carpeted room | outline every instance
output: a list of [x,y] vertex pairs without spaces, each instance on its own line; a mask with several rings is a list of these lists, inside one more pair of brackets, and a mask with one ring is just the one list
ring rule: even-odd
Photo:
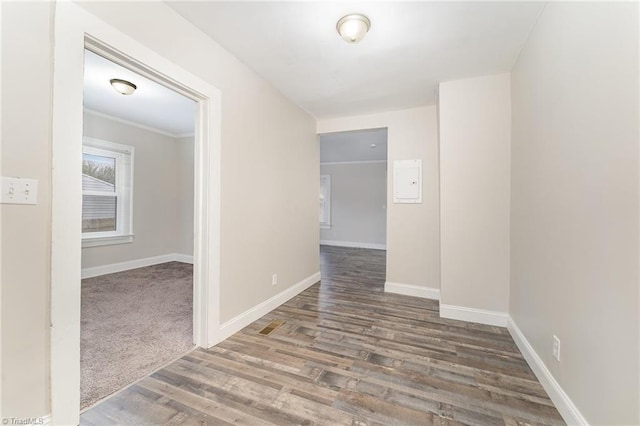
[[193,348],[192,329],[193,294],[192,289],[192,265],[178,262],[160,264],[86,279],[82,280],[81,310],[81,408],[88,407],[139,379]]
[[[86,408],[141,378],[193,348],[193,162],[194,155],[193,134],[195,106],[193,101],[89,51],[85,51],[85,73],[83,147],[83,172],[81,334],[81,408]],[[115,78],[131,83],[135,88],[131,94],[125,94],[109,81]]]

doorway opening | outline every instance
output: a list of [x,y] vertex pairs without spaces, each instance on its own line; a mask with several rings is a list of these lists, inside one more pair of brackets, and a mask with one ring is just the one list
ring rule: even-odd
[[370,129],[321,134],[319,138],[320,144],[320,208],[319,212],[320,230],[320,246],[351,247],[386,250],[387,196],[387,128]]
[[56,9],[55,17],[53,97],[52,156],[51,317],[51,370],[50,375],[52,424],[78,424],[80,411],[80,369],[82,234],[81,230],[83,193],[81,176],[83,151],[83,94],[85,49],[165,86],[196,102],[194,140],[193,295],[193,344],[202,347],[211,347],[219,341],[220,329],[219,295],[220,291],[220,200],[221,94],[218,89],[72,3],[60,3]]
[[[81,357],[81,410],[86,408],[152,372],[157,368],[192,349],[194,345],[193,325],[194,171],[194,134],[196,102],[89,50],[85,50],[84,75],[82,171],[82,210]],[[130,83],[133,92],[125,95],[117,85],[112,87],[113,81]]]

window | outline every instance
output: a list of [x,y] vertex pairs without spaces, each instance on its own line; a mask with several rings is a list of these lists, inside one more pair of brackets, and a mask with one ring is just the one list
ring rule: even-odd
[[320,188],[319,211],[319,215],[320,227],[324,229],[330,229],[330,220],[331,200],[330,175],[320,175]]
[[82,247],[116,244],[133,242],[132,215],[133,160],[134,152],[133,147],[90,138],[83,138],[82,186]]

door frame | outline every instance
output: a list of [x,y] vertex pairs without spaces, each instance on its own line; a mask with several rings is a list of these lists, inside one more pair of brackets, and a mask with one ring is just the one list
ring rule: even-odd
[[201,347],[209,347],[219,342],[220,314],[220,294],[221,94],[217,88],[175,64],[71,2],[56,2],[54,21],[52,149],[51,304],[50,345],[51,367],[51,408],[53,424],[79,424],[80,404],[80,300],[81,278],[81,181],[79,177],[82,160],[84,52],[86,48],[181,93],[197,102],[194,150],[194,343]]

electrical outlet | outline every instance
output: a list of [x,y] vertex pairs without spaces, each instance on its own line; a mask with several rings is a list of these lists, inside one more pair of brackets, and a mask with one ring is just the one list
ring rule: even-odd
[[278,276],[277,274],[273,274],[272,277],[272,284],[273,286],[277,285],[278,281]]
[[553,335],[553,357],[557,360],[555,361],[560,362],[560,339],[555,335]]

